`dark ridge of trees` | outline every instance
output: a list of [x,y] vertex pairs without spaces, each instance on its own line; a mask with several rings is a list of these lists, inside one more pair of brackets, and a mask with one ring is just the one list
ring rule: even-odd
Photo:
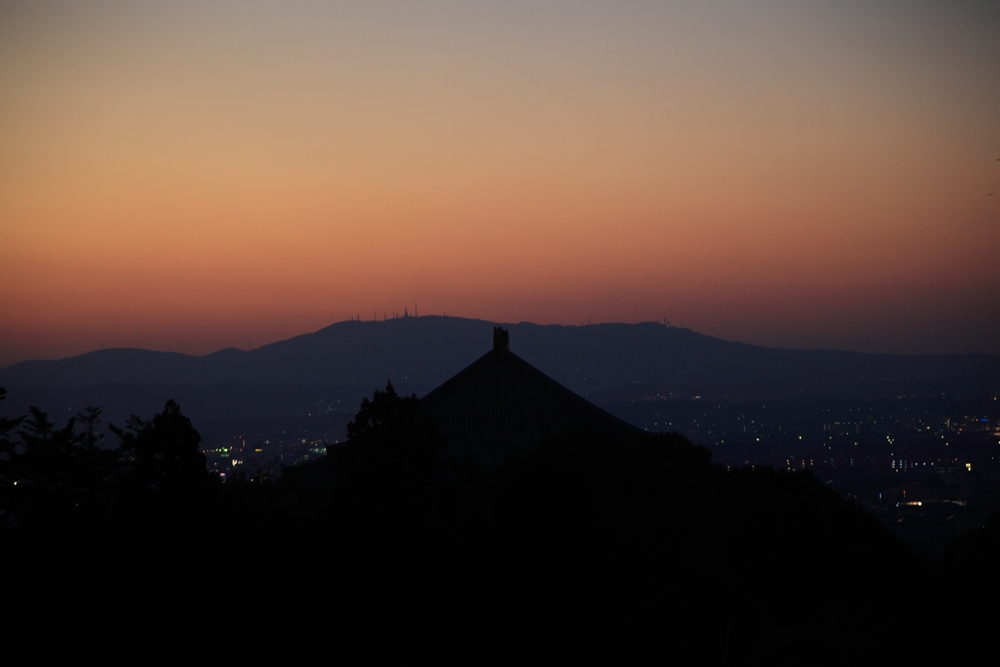
[[830,664],[921,661],[961,654],[951,637],[961,637],[966,648],[984,645],[993,627],[974,612],[977,592],[997,590],[994,566],[1000,556],[1000,518],[956,541],[940,561],[924,562],[911,555],[876,520],[807,473],[756,467],[729,472],[711,462],[711,453],[675,433],[623,439],[592,431],[569,432],[529,454],[512,458],[491,473],[449,460],[434,425],[419,418],[415,397],[399,396],[391,384],[364,401],[348,429],[348,443],[330,448],[326,459],[283,471],[280,481],[246,475],[222,484],[206,471],[196,429],[172,401],[148,421],[134,416],[124,428],[112,428],[117,446],[102,441],[99,409],[91,408],[59,427],[37,408],[24,418],[0,420],[1,548],[7,597],[18,609],[9,628],[9,648],[25,640],[19,632],[43,621],[57,631],[49,649],[78,655],[133,641],[143,657],[190,656],[208,641],[230,656],[264,656],[271,645],[284,657],[505,664],[528,661],[638,662],[675,660],[703,664]]
[[[0,422],[0,483],[4,488],[2,514],[4,527],[18,532],[51,535],[73,531],[96,529],[132,519],[147,523],[155,513],[160,517],[200,511],[209,503],[218,486],[218,477],[207,472],[205,456],[199,451],[200,435],[174,401],[168,401],[163,411],[146,422],[134,414],[124,429],[108,425],[119,441],[117,448],[102,447],[101,408],[89,407],[59,427],[41,410],[32,406],[29,416]],[[9,434],[18,425],[17,440],[11,440]]]
[[[3,455],[0,459],[0,482],[3,486],[3,522],[8,527],[16,527],[28,532],[37,531],[67,530],[91,524],[99,515],[108,513],[114,501],[110,489],[114,465],[114,453],[98,447],[102,436],[96,430],[101,410],[92,407],[67,421],[66,425],[59,429],[39,408],[31,408],[29,416],[8,421],[1,427],[9,431],[12,424],[20,425],[17,442],[4,437]],[[77,432],[77,423],[83,424],[84,430]]]

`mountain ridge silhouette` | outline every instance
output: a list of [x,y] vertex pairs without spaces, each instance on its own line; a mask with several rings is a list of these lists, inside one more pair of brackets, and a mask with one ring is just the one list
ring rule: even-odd
[[[511,335],[511,349],[535,367],[577,393],[591,396],[633,386],[658,385],[701,387],[793,385],[828,387],[897,383],[961,385],[965,381],[992,385],[1000,376],[1000,356],[980,354],[896,355],[840,351],[779,349],[727,341],[685,329],[651,322],[633,324],[545,325],[524,322],[506,325]],[[443,316],[413,316],[380,321],[345,321],[249,351],[229,347],[201,356],[127,348],[106,349],[53,361],[24,361],[0,369],[0,387],[66,388],[114,384],[198,385],[237,383],[253,385],[348,386],[382,386],[387,378],[421,393],[428,392],[480,357],[489,347],[494,321]]]

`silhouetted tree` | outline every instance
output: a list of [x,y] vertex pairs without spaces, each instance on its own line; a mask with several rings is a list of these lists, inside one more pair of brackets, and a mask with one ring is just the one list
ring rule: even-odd
[[[8,435],[23,421],[23,417],[13,418],[0,417],[0,528],[9,523],[13,519],[10,515],[17,478],[11,460],[16,454],[15,444]],[[0,402],[6,399],[6,389],[0,386]]]
[[[13,448],[13,444],[9,439],[8,434],[22,422],[25,417],[10,418],[0,417],[0,457],[9,456]],[[6,399],[7,392],[5,388],[0,387],[0,403]]]
[[76,414],[76,421],[82,425],[83,429],[78,438],[78,442],[85,447],[90,448],[94,448],[98,447],[100,442],[106,435],[98,432],[98,426],[101,422],[100,416],[103,412],[102,408],[91,406],[87,406],[84,411]]
[[429,420],[420,418],[417,396],[399,397],[390,381],[384,391],[375,390],[372,399],[364,398],[356,416],[347,426],[348,439],[346,444],[336,449],[335,474],[351,481],[368,480],[378,483],[406,487],[419,486],[431,480],[442,470],[443,442],[437,430]]
[[199,448],[201,436],[174,400],[168,400],[163,411],[147,422],[133,414],[124,429],[109,425],[121,442],[117,451],[123,463],[121,490],[119,501],[124,511],[129,512],[139,509],[156,507],[161,511],[169,512],[186,508],[191,509],[208,498],[216,488],[218,477],[209,473],[206,468],[206,458]]
[[440,509],[442,501],[456,488],[455,467],[444,456],[443,441],[437,429],[429,419],[420,417],[419,401],[415,395],[404,397],[398,395],[389,381],[384,391],[375,390],[371,400],[364,399],[355,417],[347,426],[348,438],[345,444],[329,448],[335,485],[334,502],[363,523],[414,526],[421,516],[434,509]]
[[[101,410],[90,408],[84,416],[88,429],[80,435],[76,431],[77,417],[69,419],[64,427],[58,429],[44,412],[33,406],[28,417],[15,420],[3,420],[3,455],[0,461],[0,478],[4,482],[3,507],[6,524],[37,530],[60,529],[87,524],[111,511],[112,499],[110,480],[114,466],[115,454],[97,447],[100,437],[96,430]],[[11,430],[11,423],[23,426],[18,432],[19,441],[13,443],[5,434]]]

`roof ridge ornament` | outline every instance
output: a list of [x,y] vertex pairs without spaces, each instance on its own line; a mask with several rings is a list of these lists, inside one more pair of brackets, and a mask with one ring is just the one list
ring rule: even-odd
[[495,326],[493,333],[493,351],[509,351],[510,347],[510,342],[509,333],[503,326]]

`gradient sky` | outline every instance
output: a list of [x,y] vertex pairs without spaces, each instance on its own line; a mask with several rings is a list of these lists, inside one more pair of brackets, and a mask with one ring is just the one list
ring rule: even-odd
[[360,314],[364,320],[418,304],[420,313],[548,323],[667,320],[722,338],[768,345],[898,352],[1000,352],[1000,3],[991,2],[458,2],[454,3],[202,2],[0,3],[0,364],[125,346],[204,353],[228,346],[255,347]]

